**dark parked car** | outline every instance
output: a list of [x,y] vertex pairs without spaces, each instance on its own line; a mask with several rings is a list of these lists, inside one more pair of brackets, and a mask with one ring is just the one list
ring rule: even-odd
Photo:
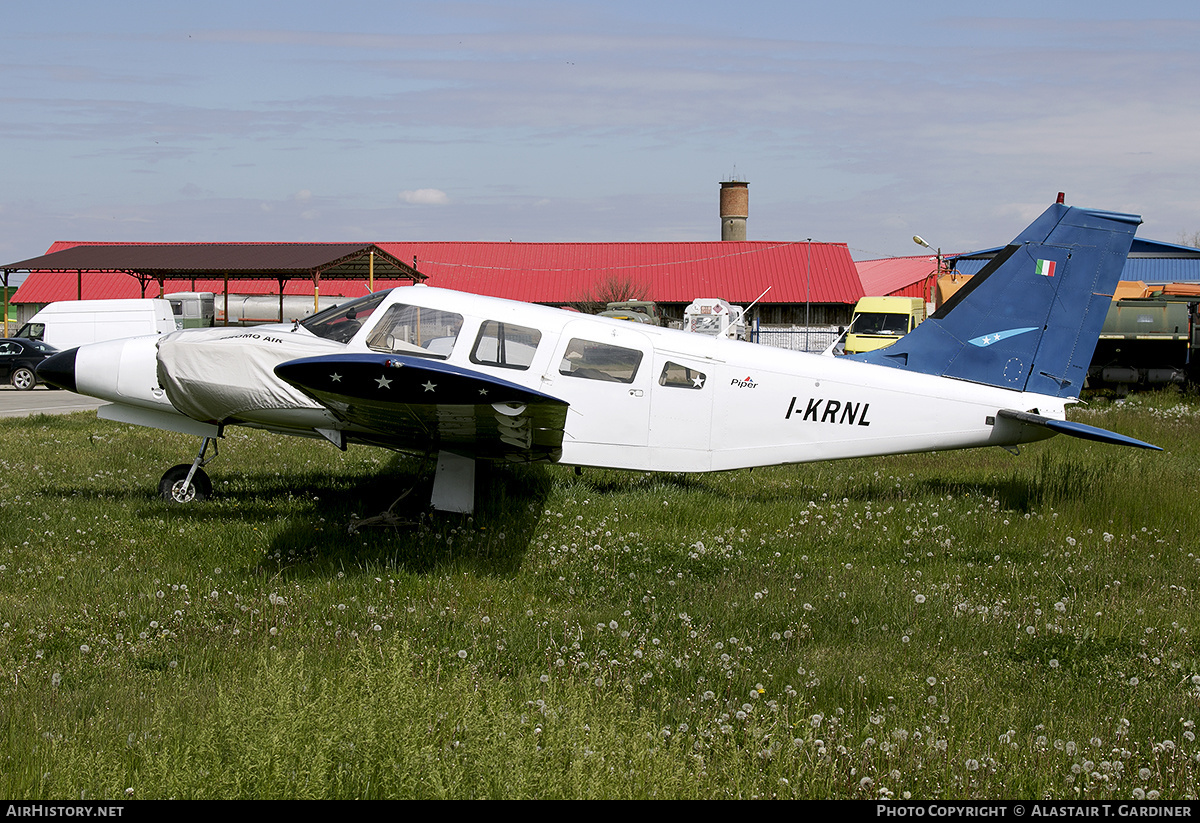
[[37,383],[35,368],[45,359],[59,351],[55,348],[40,341],[23,338],[0,338],[0,381],[8,381],[19,390],[31,390]]

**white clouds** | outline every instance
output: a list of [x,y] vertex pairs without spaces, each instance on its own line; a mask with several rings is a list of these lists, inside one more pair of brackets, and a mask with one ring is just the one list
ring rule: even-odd
[[430,188],[424,188],[422,189],[401,191],[399,194],[399,199],[406,203],[414,205],[449,205],[450,199],[446,193],[438,189]]

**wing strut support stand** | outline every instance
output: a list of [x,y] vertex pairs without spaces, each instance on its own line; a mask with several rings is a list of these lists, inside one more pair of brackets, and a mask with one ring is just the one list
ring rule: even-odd
[[475,460],[445,451],[439,452],[432,494],[432,506],[436,510],[469,514],[474,512],[475,484]]

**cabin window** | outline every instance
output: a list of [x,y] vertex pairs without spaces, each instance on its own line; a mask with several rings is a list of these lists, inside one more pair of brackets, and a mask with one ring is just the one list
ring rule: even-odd
[[463,322],[461,315],[436,309],[402,304],[396,304],[389,307],[367,338],[367,346],[376,351],[442,359],[449,357]]
[[350,301],[320,312],[302,321],[301,325],[316,336],[335,341],[345,343],[355,336],[364,323],[379,306],[389,292],[383,291]]
[[642,356],[642,351],[579,339],[572,339],[566,349],[559,370],[560,374],[573,377],[611,382],[632,383],[635,378]]
[[530,367],[542,333],[535,329],[494,321],[485,321],[482,325],[470,357],[471,362],[482,365],[504,368],[525,370]]
[[704,387],[706,378],[705,374],[689,367],[668,361],[664,366],[659,378],[659,385],[666,387],[700,390]]

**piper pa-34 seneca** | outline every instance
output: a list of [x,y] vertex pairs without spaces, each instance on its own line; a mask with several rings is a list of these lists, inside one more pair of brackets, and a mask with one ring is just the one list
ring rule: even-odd
[[82,346],[45,360],[37,374],[48,383],[112,402],[98,410],[101,418],[197,435],[203,440],[194,461],[169,469],[159,487],[165,498],[182,502],[209,494],[205,453],[227,426],[239,425],[328,440],[341,449],[354,442],[437,457],[432,506],[443,511],[472,511],[476,461],[534,461],[635,470],[702,472],[853,457],[989,446],[1010,448],[1059,433],[1121,445],[1157,448],[1141,441],[1065,419],[1065,406],[1077,400],[1096,342],[1140,217],[1054,204],[934,315],[890,348],[848,357],[812,355],[419,285],[370,294],[292,325],[194,330]]

